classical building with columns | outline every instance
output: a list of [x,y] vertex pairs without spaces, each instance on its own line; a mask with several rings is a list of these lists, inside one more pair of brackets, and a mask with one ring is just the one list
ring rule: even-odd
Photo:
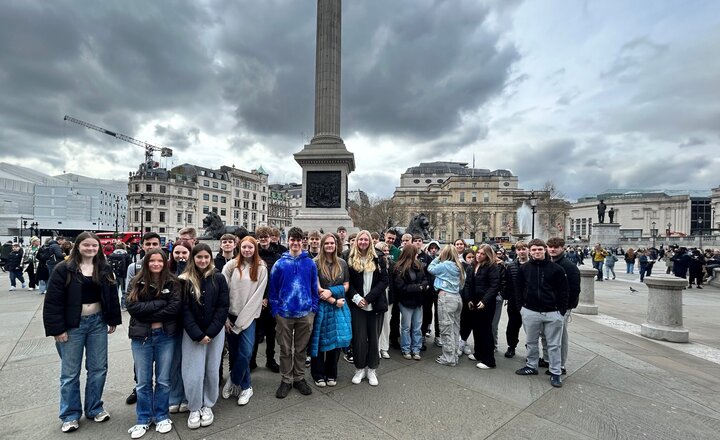
[[400,186],[396,187],[392,199],[395,215],[391,220],[394,225],[406,227],[416,214],[423,213],[430,219],[432,238],[442,241],[451,241],[458,237],[479,242],[484,240],[513,241],[521,234],[530,235],[531,230],[521,230],[518,220],[518,211],[525,204],[525,212],[529,212],[530,199],[534,196],[537,202],[535,218],[535,237],[542,238],[564,234],[567,218],[567,203],[562,200],[551,199],[551,191],[539,190],[532,191],[519,188],[518,177],[503,169],[493,170],[472,168],[462,162],[430,162],[409,168],[401,175]]
[[[608,190],[596,195],[585,196],[572,203],[569,212],[569,236],[585,239],[591,234],[592,224],[598,221],[597,205],[601,199],[607,206],[604,222],[609,223],[609,212],[612,207],[614,213],[614,223],[619,223],[622,236],[628,238],[651,237],[653,229],[657,230],[657,236],[670,236],[697,235],[702,231],[703,235],[711,235],[711,230],[716,228],[712,200],[710,191],[643,190]],[[716,203],[720,203],[720,187],[713,190]]]

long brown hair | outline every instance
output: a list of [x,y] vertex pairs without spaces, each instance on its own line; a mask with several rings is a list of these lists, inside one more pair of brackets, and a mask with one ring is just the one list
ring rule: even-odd
[[[475,270],[481,266],[487,266],[495,264],[496,258],[495,253],[490,245],[484,244],[479,247],[476,254],[475,265]],[[486,258],[483,262],[478,262],[476,257],[480,254],[484,254]]]
[[421,263],[417,259],[418,252],[417,248],[413,245],[407,245],[403,247],[397,262],[394,269],[396,273],[401,277],[405,275],[410,268],[421,269],[422,267]]
[[241,240],[238,246],[238,254],[236,258],[237,263],[236,268],[240,274],[240,278],[242,278],[242,268],[245,258],[242,254],[242,244],[245,242],[250,242],[254,247],[254,252],[252,257],[250,257],[250,281],[258,281],[258,273],[260,265],[265,265],[264,261],[260,259],[259,255],[259,251],[257,241],[253,237],[248,235]]
[[[339,261],[339,258],[337,253],[338,241],[334,233],[325,233],[320,240],[320,251],[315,259],[320,272],[325,279],[331,281],[339,277],[342,272],[342,267]],[[324,245],[330,238],[335,242],[336,250],[331,256],[327,256],[324,250]]]
[[115,277],[110,273],[106,272],[105,279],[102,278],[102,274],[108,265],[107,261],[100,244],[100,239],[92,232],[85,231],[78,235],[75,241],[66,263],[69,269],[74,272],[79,271],[82,260],[82,256],[80,252],[79,245],[81,242],[87,239],[92,239],[98,242],[98,251],[92,260],[93,269],[92,280],[95,284],[100,284],[104,281],[115,285]]
[[[142,261],[142,265],[140,271],[135,275],[130,284],[131,288],[128,294],[127,300],[131,302],[144,301],[152,299],[152,290],[155,289],[155,297],[159,297],[163,288],[167,282],[176,280],[177,279],[174,275],[170,273],[169,268],[168,260],[164,251],[159,248],[148,250]],[[152,274],[149,269],[150,258],[156,254],[161,256],[164,263],[162,271],[158,274],[158,278],[154,279]]]
[[[211,277],[211,280],[214,284],[214,279],[212,278],[215,272],[215,268],[211,249],[206,243],[199,243],[192,248],[189,261],[188,261],[184,271],[179,277],[180,279],[187,280],[191,285],[194,298],[200,304],[202,291],[201,286],[201,280],[204,278]],[[202,270],[196,266],[194,257],[202,251],[206,251],[210,256],[210,261],[208,266],[203,270]]]

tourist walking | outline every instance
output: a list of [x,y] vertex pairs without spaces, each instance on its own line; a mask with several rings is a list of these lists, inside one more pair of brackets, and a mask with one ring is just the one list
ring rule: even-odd
[[[76,238],[75,245],[68,261],[58,263],[49,281],[43,307],[43,320],[46,336],[54,336],[56,348],[61,360],[60,387],[60,415],[63,433],[79,430],[79,420],[84,412],[87,419],[102,423],[111,417],[104,407],[102,397],[108,369],[108,337],[121,323],[121,314],[114,277],[111,269],[100,250],[100,240],[94,233],[84,232]],[[83,363],[83,352],[86,372],[85,405],[81,405],[80,376]]]
[[637,256],[633,248],[629,248],[627,252],[625,252],[624,256],[624,260],[626,263],[626,273],[629,274],[633,274],[634,272],[634,268],[637,257]]

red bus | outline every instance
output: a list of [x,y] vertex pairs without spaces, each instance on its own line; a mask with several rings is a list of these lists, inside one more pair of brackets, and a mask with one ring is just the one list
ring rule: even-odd
[[109,243],[111,244],[117,241],[121,241],[127,245],[137,242],[140,243],[142,235],[141,232],[117,232],[117,238],[114,232],[99,232],[95,234],[100,238],[101,247],[103,247]]

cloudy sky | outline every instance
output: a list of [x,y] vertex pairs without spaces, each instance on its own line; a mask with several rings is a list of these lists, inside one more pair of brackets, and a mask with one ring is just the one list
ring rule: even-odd
[[[350,178],[351,189],[361,189],[378,196],[391,196],[402,171],[423,161],[450,160],[471,163],[474,154],[477,168],[511,169],[524,188],[540,188],[547,179],[571,199],[610,188],[707,189],[718,186],[720,131],[720,2],[709,0],[487,0],[345,0],[343,7],[343,69],[342,138],[355,156],[357,168]],[[291,157],[313,136],[314,70],[316,1],[304,0],[44,1],[8,0],[0,3],[0,160],[20,164],[51,174],[71,172],[98,177],[124,178],[142,161],[143,149],[62,120],[65,114],[156,144],[174,148],[174,157],[163,166],[188,162],[210,167],[231,165],[250,170],[262,164],[273,182],[300,182],[301,170]]]

